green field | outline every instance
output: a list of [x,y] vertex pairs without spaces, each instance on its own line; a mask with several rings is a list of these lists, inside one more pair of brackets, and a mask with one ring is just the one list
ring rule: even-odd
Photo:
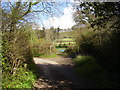
[[62,39],[58,39],[55,41],[56,43],[55,42],[56,46],[60,45],[64,45],[75,44],[76,43],[74,39],[72,38],[66,38]]
[[74,39],[72,38],[65,38],[61,39],[57,39],[56,41],[74,41]]

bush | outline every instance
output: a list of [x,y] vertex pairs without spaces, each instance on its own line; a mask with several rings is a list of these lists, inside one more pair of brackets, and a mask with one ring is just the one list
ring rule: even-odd
[[[113,31],[107,30],[104,30],[100,31],[91,31],[91,33],[83,34],[82,36],[78,37],[77,42],[78,47],[79,45],[79,53],[83,55],[87,55],[91,56],[95,58],[95,62],[99,65],[105,69],[107,70],[105,71],[109,73],[109,78],[111,79],[111,83],[113,81],[115,82],[113,82],[118,88],[117,83],[119,83],[120,78],[119,77],[120,73],[119,72],[119,65],[120,59],[119,55],[120,51],[120,31],[118,30]],[[86,67],[88,67],[87,65]]]
[[52,42],[44,40],[45,39],[39,39],[34,42],[33,43],[33,55],[36,56],[46,55],[50,55],[56,52],[55,49],[55,47],[54,46],[50,47],[52,44]]
[[3,33],[2,42],[2,68],[3,72],[2,70],[3,75],[2,82],[3,88],[31,88],[33,83],[34,83],[37,74],[34,73],[37,72],[37,67],[33,61],[33,57],[31,49],[30,36],[30,32],[28,30],[24,29],[22,30],[17,30],[13,32],[9,32],[9,31]]
[[[118,45],[120,44],[119,42],[120,38],[119,32],[105,31],[95,31],[97,32],[92,31],[91,33],[83,34],[83,36],[79,37],[78,37],[77,41],[77,45],[78,45],[80,49],[79,48],[79,53],[83,54],[84,55],[90,55],[98,59],[96,59],[97,61],[95,62],[99,62],[98,63],[106,68],[108,68],[111,72],[111,68],[114,72],[115,71],[119,68],[118,62],[119,62],[118,58],[119,60],[119,55],[118,55],[120,52],[119,53],[120,49]],[[111,67],[112,65],[112,69]]]
[[70,57],[75,58],[76,56],[77,54],[78,56],[79,51],[79,47],[76,45],[70,45],[72,46],[68,46],[65,51]]
[[3,72],[3,77],[2,84],[3,88],[32,88],[33,86],[34,81],[35,83],[36,78],[35,74],[32,72],[28,70],[23,67],[19,67],[18,69],[17,67],[17,71],[15,75],[10,75],[9,73]]

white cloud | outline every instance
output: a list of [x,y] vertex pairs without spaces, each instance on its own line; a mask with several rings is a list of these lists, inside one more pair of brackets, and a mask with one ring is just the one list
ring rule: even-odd
[[75,26],[75,23],[73,19],[73,13],[76,11],[71,7],[73,6],[69,6],[64,9],[64,14],[60,17],[55,17],[49,18],[49,19],[44,21],[43,23],[45,28],[47,28],[47,29],[51,27],[52,26],[55,28],[60,27],[62,29],[71,28],[74,24]]

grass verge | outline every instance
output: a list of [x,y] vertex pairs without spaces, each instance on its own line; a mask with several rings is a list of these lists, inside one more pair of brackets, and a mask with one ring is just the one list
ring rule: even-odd
[[14,75],[9,73],[10,72],[3,72],[2,75],[2,86],[3,90],[5,88],[33,88],[34,86],[33,85],[39,76],[40,72],[39,74],[39,69],[37,65],[35,64],[33,60],[29,61],[28,63],[24,64],[21,66],[17,68],[16,69],[16,73]]
[[47,55],[35,54],[34,57],[38,57],[45,58],[51,58],[58,57],[58,55],[54,53],[50,55]]
[[110,78],[106,75],[108,75],[107,71],[102,67],[96,63],[94,58],[89,56],[78,56],[78,57],[74,59],[75,67],[75,71],[79,73],[81,75],[85,76],[89,79],[95,82],[97,86],[101,88],[106,88],[104,87],[109,88],[111,87],[109,79]]
[[5,88],[33,88],[33,83],[34,83],[36,79],[36,75],[31,71],[27,70],[26,69],[21,67],[20,69],[19,67],[17,74],[13,75],[11,75],[8,73],[9,74],[4,74],[3,78],[4,78],[2,81],[2,87]]

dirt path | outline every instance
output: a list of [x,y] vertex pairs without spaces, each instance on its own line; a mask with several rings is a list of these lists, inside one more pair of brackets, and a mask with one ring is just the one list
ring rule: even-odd
[[79,76],[75,73],[73,69],[74,69],[74,66],[72,61],[71,58],[65,57],[59,57],[57,58],[34,58],[35,63],[42,69],[44,73],[34,85],[37,88],[43,88],[52,89],[50,88],[54,89],[54,88],[67,90],[71,90],[75,88],[94,88],[94,85],[90,83],[92,82],[86,80],[84,77],[80,76]]

